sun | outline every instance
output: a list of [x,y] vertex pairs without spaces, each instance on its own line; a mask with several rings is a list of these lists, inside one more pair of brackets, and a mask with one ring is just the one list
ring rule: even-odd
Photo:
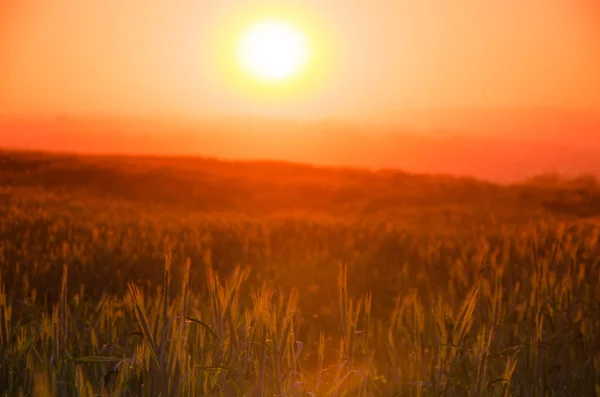
[[293,2],[269,0],[258,2],[234,2],[228,7],[224,8],[208,27],[209,31],[202,37],[205,42],[202,55],[194,58],[210,71],[210,86],[234,100],[246,101],[253,105],[262,105],[302,103],[331,88],[337,80],[336,72],[339,68],[339,43],[332,24],[312,8]]
[[237,49],[237,60],[244,72],[254,78],[262,81],[275,83],[287,81],[298,75],[307,66],[310,56],[310,47],[306,35],[295,25],[284,20],[270,19],[258,22],[252,25],[243,32],[239,41]]

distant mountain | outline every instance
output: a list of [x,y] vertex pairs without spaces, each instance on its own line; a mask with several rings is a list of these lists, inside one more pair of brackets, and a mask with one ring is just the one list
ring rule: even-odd
[[6,119],[0,122],[0,147],[88,153],[195,155],[232,159],[264,159],[316,164],[365,168],[395,168],[410,172],[454,174],[507,182],[525,179],[541,173],[554,172],[571,176],[584,173],[600,176],[600,113],[549,109],[453,110],[398,112],[394,124],[359,124],[329,120],[301,122],[290,120],[244,116],[199,121],[150,118],[79,118],[63,116],[45,119]]

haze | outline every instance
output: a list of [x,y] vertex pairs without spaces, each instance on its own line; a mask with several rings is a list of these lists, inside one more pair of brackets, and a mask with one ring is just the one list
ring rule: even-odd
[[[318,85],[307,91],[275,100],[233,88],[215,74],[220,65],[211,52],[221,28],[241,9],[259,9],[265,6],[262,2],[145,1],[9,0],[0,4],[0,113],[6,121],[0,133],[0,145],[24,146],[18,137],[27,131],[23,123],[60,114],[87,120],[153,119],[158,117],[183,122],[251,115],[303,121],[333,119],[355,126],[373,125],[402,126],[416,131],[436,129],[501,135],[522,131],[508,131],[507,126],[530,125],[527,131],[543,141],[551,135],[553,142],[576,142],[582,151],[595,141],[600,103],[600,3],[593,0],[440,0],[353,2],[312,0],[295,3],[319,25],[318,39],[328,43],[330,66]],[[384,163],[376,153],[371,161],[346,156],[338,162],[346,165],[403,166],[402,162]],[[558,126],[544,120],[551,112],[517,113],[522,109],[566,109]],[[276,145],[277,157],[267,149],[263,156],[312,162],[321,160],[291,153]],[[220,148],[192,147],[193,153],[237,157],[240,152]],[[316,143],[319,130],[302,129],[308,151],[327,151]],[[502,113],[474,122],[469,109],[502,109]],[[32,147],[61,149],[62,145],[29,137]],[[140,151],[138,143],[118,148],[123,151]],[[245,156],[263,157],[258,149]],[[119,124],[118,131],[127,132],[127,124]],[[446,113],[462,108],[460,115]],[[163,131],[165,140],[169,133],[168,124]],[[575,125],[583,129],[565,131]],[[143,134],[143,127],[131,128]],[[360,147],[360,139],[351,144]]]

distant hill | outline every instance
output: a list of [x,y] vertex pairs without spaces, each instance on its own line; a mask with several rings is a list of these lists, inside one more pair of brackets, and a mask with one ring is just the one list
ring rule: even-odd
[[361,124],[327,120],[303,122],[259,117],[235,117],[198,121],[149,118],[77,118],[65,116],[43,119],[5,119],[0,122],[0,147],[19,149],[89,153],[184,155],[194,155],[243,160],[278,160],[329,166],[345,166],[374,169],[400,169],[408,172],[446,174],[474,177],[502,182],[515,182],[543,173],[555,172],[567,176],[586,174],[600,175],[600,113],[547,109],[522,109],[488,110],[466,109],[460,110],[400,112],[395,116],[395,125]]
[[[203,158],[181,157],[85,156],[28,152],[0,151],[0,194],[17,194],[27,200],[39,200],[45,207],[54,200],[62,200],[61,207],[74,205],[80,200],[95,200],[101,203],[125,203],[163,207],[173,213],[204,212],[220,212],[262,215],[292,212],[349,216],[445,216],[467,213],[482,213],[489,217],[525,220],[530,216],[552,213],[579,217],[600,216],[600,186],[592,176],[566,179],[548,173],[518,184],[500,185],[475,179],[440,175],[413,174],[389,170],[373,171],[345,168],[330,168],[271,161],[226,161]],[[55,196],[51,201],[48,194]]]

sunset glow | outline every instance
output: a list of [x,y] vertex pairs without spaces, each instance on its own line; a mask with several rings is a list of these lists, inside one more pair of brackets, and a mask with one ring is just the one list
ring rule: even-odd
[[[404,168],[417,171],[436,171],[499,176],[499,168],[489,165],[492,158],[524,157],[509,173],[503,164],[502,175],[524,175],[560,165],[569,157],[581,164],[573,169],[594,169],[598,156],[586,152],[597,147],[600,118],[600,7],[595,0],[494,0],[343,2],[328,0],[261,0],[183,1],[176,6],[166,0],[50,1],[8,1],[0,5],[0,111],[0,129],[0,146],[105,152],[198,154],[229,158],[267,158],[321,164]],[[486,167],[471,166],[482,152],[478,140],[494,149],[495,157],[485,152]],[[434,132],[443,155],[430,143],[408,144]],[[538,140],[558,148],[528,155]],[[465,135],[465,145],[456,145],[458,135]],[[493,139],[509,142],[505,146],[485,141]]]
[[531,397],[600,395],[600,91],[600,0],[0,0],[0,380],[0,396],[224,396],[308,396]]

